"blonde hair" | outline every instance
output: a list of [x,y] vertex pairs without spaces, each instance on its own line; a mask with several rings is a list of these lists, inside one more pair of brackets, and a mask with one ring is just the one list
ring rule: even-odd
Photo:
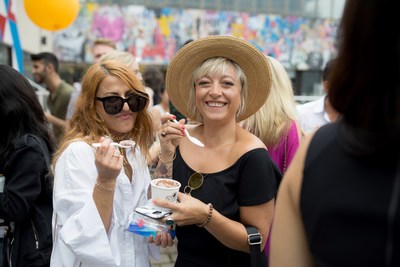
[[272,77],[272,84],[269,96],[264,104],[257,112],[247,119],[241,122],[242,127],[255,135],[261,139],[267,147],[273,148],[278,146],[283,136],[287,134],[290,128],[292,121],[297,121],[297,115],[296,104],[294,98],[292,84],[287,72],[279,61],[269,56],[267,58],[271,67]]
[[192,76],[191,80],[189,98],[188,103],[188,107],[192,107],[190,111],[189,117],[194,120],[201,123],[203,122],[203,118],[201,114],[198,110],[196,106],[195,97],[195,84],[197,80],[208,75],[211,76],[222,76],[225,72],[229,63],[235,68],[237,76],[241,84],[241,102],[238,110],[236,116],[236,118],[240,117],[245,111],[247,106],[246,105],[248,97],[248,88],[247,79],[243,71],[238,64],[231,60],[223,57],[215,57],[209,59],[205,61],[198,67],[194,70]]
[[[107,127],[101,116],[96,112],[95,103],[95,97],[101,83],[106,77],[111,75],[119,78],[132,89],[134,93],[142,96],[148,99],[148,97],[141,82],[137,78],[133,71],[121,62],[115,61],[107,61],[90,66],[83,78],[81,92],[76,103],[75,111],[69,122],[69,129],[65,134],[60,143],[60,147],[56,152],[54,156],[53,163],[55,163],[64,150],[74,141],[84,141],[90,144],[94,142],[98,142],[101,137],[106,135],[111,136]],[[143,154],[147,157],[149,155],[148,150],[148,140],[152,137],[153,131],[153,127],[151,117],[147,110],[147,106],[142,111],[138,112],[133,129],[122,137],[125,139],[133,139]]]
[[122,51],[115,50],[111,51],[110,51],[100,57],[100,62],[103,62],[109,60],[115,60],[120,62],[124,64],[129,67],[134,63],[136,62],[136,60],[134,56],[130,53],[126,51]]

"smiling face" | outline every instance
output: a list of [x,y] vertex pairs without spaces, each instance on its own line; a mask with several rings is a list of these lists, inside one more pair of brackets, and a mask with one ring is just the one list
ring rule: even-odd
[[247,83],[243,72],[237,64],[225,58],[219,57],[213,58],[206,61],[194,71],[192,79],[193,81],[193,87],[190,93],[188,106],[193,107],[191,118],[202,123],[205,119],[219,120],[236,119],[242,110],[244,110],[247,97]]
[[218,119],[230,118],[234,119],[237,111],[240,105],[240,98],[241,84],[238,78],[235,70],[233,64],[227,64],[225,69],[221,74],[207,75],[197,80],[195,84],[196,98],[196,105],[203,116],[204,121],[206,118],[215,120]]
[[[132,131],[137,116],[137,112],[132,112],[129,108],[128,104],[124,102],[122,110],[118,113],[114,115],[110,115],[105,112],[102,101],[96,101],[96,111],[100,114],[104,121],[110,133],[115,135],[119,135],[127,133]],[[109,75],[103,79],[99,86],[96,96],[101,98],[109,96],[117,96],[125,98],[134,93],[130,87],[120,78],[112,75]]]

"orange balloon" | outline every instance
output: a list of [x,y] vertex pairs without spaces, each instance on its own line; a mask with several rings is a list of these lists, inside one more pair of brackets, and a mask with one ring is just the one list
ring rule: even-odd
[[27,14],[34,24],[41,28],[52,31],[57,31],[68,27],[76,18],[79,12],[80,7],[79,0],[39,0],[41,1],[33,0],[24,0],[24,6]]

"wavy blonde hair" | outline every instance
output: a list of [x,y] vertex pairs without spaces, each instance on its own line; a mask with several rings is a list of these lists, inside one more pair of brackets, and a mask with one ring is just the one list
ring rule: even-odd
[[[78,141],[84,141],[90,144],[94,142],[98,142],[101,137],[106,135],[111,136],[107,127],[101,116],[96,112],[95,103],[95,97],[98,89],[101,83],[106,77],[111,75],[119,78],[132,89],[133,93],[143,96],[148,99],[148,97],[141,82],[136,77],[133,71],[121,62],[112,60],[92,65],[85,74],[82,81],[82,87],[81,92],[77,100],[74,113],[69,122],[69,129],[65,134],[60,143],[60,147],[56,152],[53,159],[53,163],[55,163],[64,150],[73,142]],[[153,131],[152,121],[150,115],[147,111],[148,102],[146,106],[142,111],[138,112],[132,131],[124,135],[122,139],[132,139],[140,149],[143,155],[148,156],[148,141],[152,137]]]
[[242,127],[260,138],[268,148],[273,148],[278,146],[283,136],[287,134],[290,128],[292,121],[297,121],[298,117],[293,92],[292,83],[287,72],[279,61],[269,56],[267,58],[271,68],[272,76],[272,84],[269,96],[263,106],[252,116],[241,122]]

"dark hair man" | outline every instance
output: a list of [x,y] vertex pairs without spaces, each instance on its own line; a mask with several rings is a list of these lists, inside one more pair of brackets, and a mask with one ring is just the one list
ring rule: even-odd
[[45,112],[47,120],[53,125],[53,131],[56,141],[59,141],[67,124],[65,119],[68,105],[71,95],[74,90],[73,87],[60,78],[60,76],[58,72],[59,64],[57,57],[53,54],[48,52],[42,52],[42,53],[30,55],[33,64],[32,68],[32,72],[35,82],[44,85],[50,94],[47,100],[47,105],[50,112],[51,113]]

